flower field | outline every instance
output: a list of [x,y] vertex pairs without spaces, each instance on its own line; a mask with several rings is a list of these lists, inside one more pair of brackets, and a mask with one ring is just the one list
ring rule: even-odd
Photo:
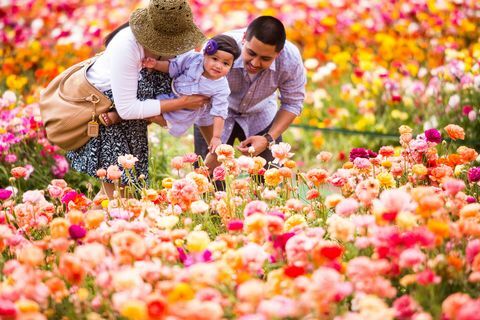
[[[469,320],[480,319],[480,168],[479,160],[480,52],[480,4],[473,0],[427,0],[375,1],[353,0],[264,1],[190,0],[199,27],[209,35],[245,25],[256,15],[269,14],[279,17],[287,25],[288,37],[301,48],[308,74],[307,97],[302,115],[287,135],[286,142],[272,147],[275,159],[265,170],[263,158],[239,156],[231,146],[221,145],[216,151],[222,164],[210,178],[204,166],[196,169],[191,135],[180,145],[158,127],[150,126],[152,184],[128,185],[132,199],[93,199],[100,183],[70,170],[63,152],[46,140],[38,110],[39,92],[52,78],[67,67],[102,50],[103,36],[127,19],[133,9],[147,2],[121,0],[99,1],[84,0],[12,0],[0,2],[0,246],[0,319],[228,319],[259,320],[294,319]],[[134,170],[135,159],[127,155],[119,158],[119,165],[99,170],[98,177],[116,180],[121,172]],[[215,189],[219,182],[225,185],[225,191]]]

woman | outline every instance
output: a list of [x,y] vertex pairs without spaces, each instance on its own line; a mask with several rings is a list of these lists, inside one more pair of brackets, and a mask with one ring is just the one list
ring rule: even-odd
[[[112,165],[116,165],[118,156],[130,154],[139,159],[135,167],[136,181],[141,174],[148,180],[148,147],[147,128],[148,120],[164,125],[158,116],[164,113],[184,108],[191,109],[199,108],[209,101],[207,97],[195,95],[161,101],[154,99],[157,95],[171,93],[170,80],[169,75],[144,69],[141,61],[147,57],[164,60],[188,51],[203,43],[206,38],[193,22],[191,9],[185,0],[151,0],[148,7],[134,11],[130,17],[129,22],[114,30],[105,40],[106,48],[103,54],[99,56],[87,73],[87,77],[92,84],[111,99],[120,117],[126,121],[109,126],[100,125],[99,137],[90,139],[88,143],[79,149],[67,153],[67,157],[75,170],[97,177],[97,169],[105,169]],[[113,180],[104,179],[104,187],[108,197],[112,199],[114,188]],[[124,171],[119,182],[123,185],[128,184],[128,179]]]

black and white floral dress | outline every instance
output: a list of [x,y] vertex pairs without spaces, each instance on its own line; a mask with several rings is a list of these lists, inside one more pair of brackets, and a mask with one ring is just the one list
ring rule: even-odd
[[[139,175],[143,175],[148,183],[148,161],[149,157],[147,123],[147,120],[125,120],[117,124],[107,127],[100,125],[99,136],[95,138],[91,138],[87,144],[76,150],[67,152],[67,158],[70,162],[72,168],[78,171],[83,172],[95,177],[97,170],[102,168],[106,169],[111,165],[119,165],[117,159],[119,156],[130,154],[140,159],[135,165],[135,171],[134,182],[137,183]],[[144,68],[140,72],[140,79],[138,83],[137,97],[139,100],[154,99],[160,94],[167,94],[171,93],[171,79],[168,74],[148,70]],[[129,180],[124,171],[121,178],[121,184],[128,184]],[[112,91],[109,90],[103,93],[113,101]],[[113,182],[107,179],[105,181],[112,183]]]

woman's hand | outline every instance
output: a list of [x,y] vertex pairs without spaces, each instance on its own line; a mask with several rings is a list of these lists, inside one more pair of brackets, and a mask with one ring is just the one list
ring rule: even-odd
[[145,120],[147,120],[151,122],[155,123],[161,126],[162,127],[166,128],[167,127],[167,123],[163,116],[161,115],[156,116],[150,117]]
[[151,69],[154,69],[157,63],[157,60],[153,58],[149,57],[145,57],[142,61],[142,63],[143,67]]
[[188,96],[183,96],[179,98],[183,107],[183,108],[188,109],[195,110],[209,103],[210,103],[210,98],[206,96],[200,95],[186,95]]

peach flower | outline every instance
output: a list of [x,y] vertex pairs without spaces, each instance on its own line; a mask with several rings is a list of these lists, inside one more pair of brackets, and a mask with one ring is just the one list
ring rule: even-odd
[[448,124],[444,129],[447,133],[449,137],[453,140],[459,140],[457,139],[464,140],[465,138],[465,133],[463,128],[457,125],[453,124]]

